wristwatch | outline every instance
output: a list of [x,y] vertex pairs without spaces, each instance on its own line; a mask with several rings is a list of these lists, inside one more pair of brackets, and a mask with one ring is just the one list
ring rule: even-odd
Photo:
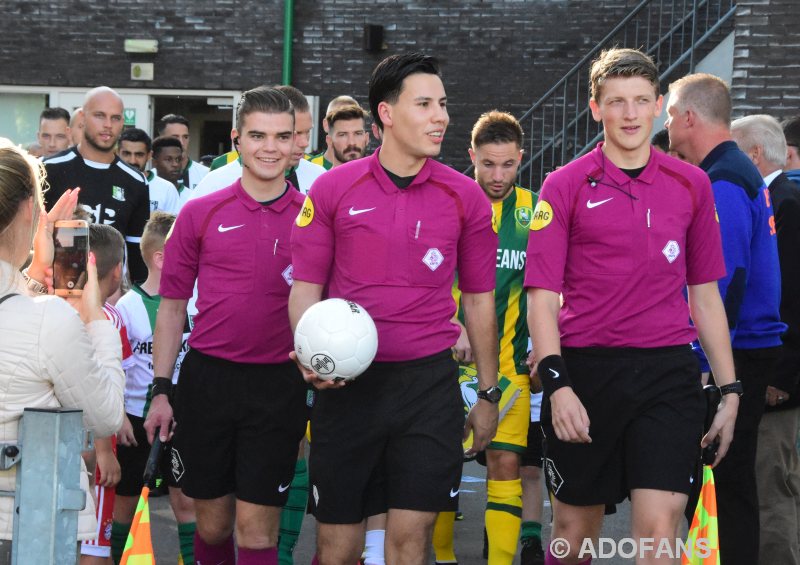
[[37,294],[47,294],[48,290],[46,286],[38,281],[30,277],[28,273],[28,269],[26,267],[21,273],[23,277],[26,282],[26,287],[33,292]]
[[729,384],[723,385],[719,387],[720,394],[723,396],[727,394],[736,393],[740,398],[743,394],[743,386],[741,381],[737,380]]
[[159,395],[164,394],[169,397],[172,391],[172,380],[168,378],[162,377],[157,377],[153,379],[153,384],[151,390],[151,398],[154,398]]
[[500,401],[502,394],[502,390],[498,386],[494,386],[484,390],[479,390],[477,394],[478,398],[486,400],[492,404],[496,404]]

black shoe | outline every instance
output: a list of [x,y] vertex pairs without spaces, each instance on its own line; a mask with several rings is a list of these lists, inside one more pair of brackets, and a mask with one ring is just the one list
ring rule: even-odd
[[462,512],[460,511],[456,511],[454,520],[457,521],[462,521],[464,520],[464,516]]
[[541,541],[537,538],[527,538],[522,541],[522,549],[520,555],[520,565],[544,565],[545,556],[541,545]]

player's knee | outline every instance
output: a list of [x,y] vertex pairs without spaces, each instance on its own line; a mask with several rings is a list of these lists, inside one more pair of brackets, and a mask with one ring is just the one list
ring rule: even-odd
[[659,513],[653,512],[643,516],[635,516],[632,525],[632,531],[635,538],[640,539],[667,539],[674,540],[677,534],[678,525],[681,518],[681,514],[676,515],[672,512],[665,510]]
[[350,565],[357,562],[361,556],[361,547],[355,544],[348,544],[336,543],[335,540],[329,540],[318,538],[317,543],[317,555],[320,565]]
[[237,519],[235,528],[236,532],[236,540],[239,545],[252,549],[257,549],[268,548],[277,546],[278,538],[278,531],[277,525],[273,527],[260,521]]
[[486,451],[487,457],[487,472],[490,479],[495,480],[512,480],[520,478],[520,459],[519,454],[507,450],[489,449]]
[[217,523],[208,524],[198,523],[196,529],[197,534],[206,544],[213,545],[220,545],[229,539],[233,533],[233,525]]

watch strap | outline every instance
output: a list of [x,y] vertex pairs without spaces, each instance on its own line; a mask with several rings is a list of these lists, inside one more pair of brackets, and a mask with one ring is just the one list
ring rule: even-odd
[[731,394],[735,393],[739,396],[743,396],[743,386],[741,381],[737,380],[733,382],[725,385],[719,386],[719,390],[721,395]]
[[479,399],[483,399],[489,402],[494,404],[498,404],[502,396],[502,390],[497,386],[492,386],[487,389],[478,391],[477,395]]

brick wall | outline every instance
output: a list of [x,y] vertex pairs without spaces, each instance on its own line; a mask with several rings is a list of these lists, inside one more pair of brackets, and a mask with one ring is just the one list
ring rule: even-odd
[[800,113],[800,30],[800,5],[797,0],[740,0],[737,5],[732,91],[735,116],[758,113],[766,113],[782,118]]
[[[386,55],[407,50],[422,50],[440,57],[450,105],[451,124],[442,159],[460,168],[468,164],[466,152],[471,126],[481,112],[494,107],[521,114],[636,4],[636,0],[436,0],[296,0],[292,82],[307,94],[319,95],[323,106],[334,96],[348,93],[366,105],[367,83],[372,67]],[[259,84],[280,82],[281,75],[283,20],[283,3],[279,0],[182,0],[167,3],[150,0],[42,0],[5,0],[0,27],[0,84],[21,85],[95,86],[191,89],[246,89]],[[363,25],[368,23],[385,25],[386,52],[370,53],[363,49]],[[155,56],[132,56],[123,52],[124,38],[158,39],[160,51]],[[130,62],[153,60],[156,80],[145,82],[130,81]]]
[[[386,55],[415,48],[440,57],[450,103],[451,124],[442,159],[461,169],[465,166],[469,130],[480,112],[495,107],[520,115],[618,22],[637,1],[631,0],[375,0],[295,0],[293,83],[306,93],[320,96],[323,107],[335,95],[349,93],[366,106],[367,83],[372,67]],[[4,0],[0,28],[0,85],[23,85],[140,87],[144,89],[246,89],[256,85],[281,81],[283,18],[282,0],[180,0],[168,3],[145,0],[43,0]],[[783,117],[800,112],[800,62],[798,58],[800,18],[796,0],[739,0],[736,21],[733,92],[736,115],[763,111]],[[371,54],[362,47],[364,24],[384,24],[387,51]],[[153,56],[129,55],[123,51],[124,38],[158,39],[160,52]],[[130,62],[153,60],[156,80],[145,82],[130,81]]]

